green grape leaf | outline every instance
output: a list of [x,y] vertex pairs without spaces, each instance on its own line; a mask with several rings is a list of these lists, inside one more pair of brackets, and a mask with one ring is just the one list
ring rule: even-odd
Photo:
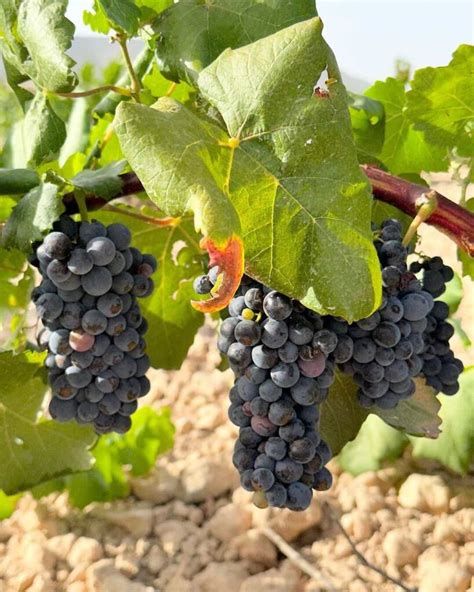
[[63,121],[53,110],[47,97],[41,93],[37,93],[30,105],[23,120],[15,126],[13,137],[13,163],[16,168],[34,168],[46,162],[54,160],[58,155],[61,147],[66,137],[66,127]]
[[88,469],[91,463],[91,457],[87,448],[97,439],[92,430],[78,425],[57,423],[52,420],[37,419],[46,392],[45,371],[43,366],[44,354],[27,351],[19,355],[15,356],[8,352],[0,354],[0,374],[2,378],[0,389],[0,464],[2,468],[0,475],[0,487],[6,494],[10,495],[26,489],[36,484],[70,472]]
[[33,269],[26,266],[25,256],[22,252],[14,250],[8,251],[0,247],[0,334],[2,338],[0,342],[0,350],[18,349],[26,340],[23,330],[27,314],[30,296],[35,281]]
[[130,467],[131,474],[136,476],[145,474],[153,467],[158,456],[171,449],[174,441],[174,427],[171,421],[171,416],[169,408],[163,408],[158,412],[148,407],[142,407],[132,417],[132,428],[124,435],[112,434],[101,437],[92,451],[95,461],[93,468],[86,472],[68,476],[60,483],[55,484],[56,489],[65,486],[69,493],[69,501],[74,505],[81,508],[94,501],[109,501],[127,496],[130,492],[130,487],[126,467]]
[[74,187],[81,189],[86,192],[102,197],[106,199],[110,199],[118,195],[121,191],[123,184],[121,177],[119,176],[127,162],[123,160],[118,162],[110,164],[100,169],[94,170],[86,169],[77,174],[71,181]]
[[90,27],[92,31],[106,35],[110,32],[110,25],[107,16],[102,7],[99,0],[94,0],[93,7],[93,11],[83,10],[83,20],[84,24]]
[[124,102],[118,106],[115,121],[115,128],[123,151],[129,163],[140,179],[149,197],[169,216],[178,216],[191,211],[195,212],[197,226],[207,235],[217,242],[222,243],[233,234],[239,233],[239,222],[236,212],[220,186],[215,183],[215,176],[222,175],[229,161],[230,151],[222,149],[218,142],[227,142],[227,136],[219,129],[188,111],[180,104],[167,97],[158,101],[155,108]]
[[42,239],[43,233],[51,228],[53,223],[64,211],[64,206],[58,194],[58,187],[50,183],[43,183],[26,194],[14,209],[4,229],[3,242],[7,248],[15,248],[28,253],[31,248],[31,243]]
[[430,67],[417,70],[411,83],[411,89],[407,95],[407,116],[414,124],[416,129],[424,132],[428,141],[433,144],[452,149],[456,147],[460,149],[463,154],[472,155],[474,150],[474,88],[473,84],[474,66],[474,45],[460,45],[453,55],[451,62],[447,66],[434,68]]
[[136,34],[142,13],[133,0],[94,0],[94,7],[95,13],[84,12],[84,22],[90,26],[95,31],[106,34],[110,29],[105,26],[104,17],[110,28],[117,30],[122,31],[131,36]]
[[3,54],[3,63],[8,84],[15,94],[22,108],[25,109],[26,103],[34,97],[31,92],[20,86],[20,85],[28,80],[28,76],[20,71],[8,58],[8,51]]
[[148,222],[133,217],[135,211],[127,210],[131,215],[98,211],[96,217],[105,224],[116,222],[122,222],[130,228],[133,238],[133,245],[142,251],[153,254],[159,262],[158,271],[154,274],[155,290],[151,296],[140,301],[141,309],[149,324],[149,330],[146,336],[147,352],[154,367],[168,369],[179,368],[185,358],[199,328],[203,323],[205,317],[191,306],[190,300],[195,296],[192,285],[195,278],[202,273],[202,252],[199,247],[199,239],[193,227],[192,220],[183,218],[176,226],[160,227],[153,223],[154,218],[150,217]]
[[352,93],[348,93],[349,107],[352,129],[359,157],[359,162],[378,164],[373,155],[380,153],[382,149],[384,140],[385,112],[382,104],[363,95],[356,95]]
[[342,469],[349,472],[354,475],[358,475],[368,471],[375,471],[383,467],[385,462],[392,462],[401,456],[409,442],[407,437],[401,432],[391,427],[374,414],[370,414],[365,421],[360,430],[356,438],[345,446],[340,453],[338,458],[338,462]]
[[465,475],[474,457],[474,407],[472,403],[472,396],[474,392],[474,365],[465,369],[459,380],[460,390],[455,396],[449,397],[441,395],[442,402],[440,413],[442,420],[442,432],[436,441],[419,438],[411,438],[414,456],[436,460],[458,473]]
[[356,437],[362,425],[367,418],[368,412],[359,405],[356,397],[357,387],[350,377],[338,371],[337,370],[335,381],[331,387],[328,399],[321,405],[321,430],[322,436],[329,445],[333,454],[336,455],[342,450],[347,443]]
[[4,520],[8,518],[12,515],[15,510],[17,503],[21,497],[21,494],[19,494],[8,496],[4,492],[0,490],[0,521]]
[[[240,217],[246,255],[246,270],[251,276],[299,300],[311,309],[345,317],[350,320],[367,316],[379,305],[381,287],[379,263],[371,241],[370,220],[371,200],[366,179],[360,172],[351,135],[344,88],[331,52],[321,37],[321,21],[315,19],[292,26],[270,37],[234,51],[228,50],[200,74],[198,82],[203,94],[221,113],[227,125],[227,134],[168,98],[160,99],[153,109],[124,102],[117,112],[116,129],[125,155],[142,182],[150,198],[169,215],[179,215],[193,207],[198,219],[197,227],[220,239],[237,230]],[[314,82],[326,68],[333,79],[328,96],[313,96]],[[351,289],[347,291],[347,279],[351,277]]]
[[12,169],[0,168],[0,195],[15,195],[24,194],[40,184],[40,180],[39,176],[35,171],[28,169]]
[[13,210],[17,203],[17,202],[14,198],[7,196],[0,196],[0,222],[5,222],[10,216]]
[[440,404],[433,389],[426,384],[425,380],[421,377],[416,377],[414,381],[416,385],[416,392],[411,398],[402,401],[393,409],[389,410],[385,410],[374,408],[373,412],[381,418],[388,424],[393,427],[401,430],[407,434],[435,439],[439,436],[441,420],[438,414],[440,408]]
[[29,57],[22,65],[22,72],[30,77],[39,88],[48,90],[52,92],[70,92],[78,83],[77,75],[71,70],[75,63],[66,53],[70,49],[75,28],[72,22],[65,17],[65,12],[67,5],[67,0],[23,0],[20,5],[18,13],[18,35],[28,51]]
[[182,103],[188,102],[194,93],[194,90],[191,86],[184,82],[176,84],[171,82],[162,75],[156,63],[154,63],[150,72],[146,74],[142,81],[144,88],[148,89],[155,98],[158,98],[164,96],[169,96]]
[[440,171],[447,170],[449,163],[447,148],[431,145],[422,131],[415,130],[407,117],[406,108],[407,100],[404,82],[388,77],[385,81],[378,81],[363,93],[368,97],[382,104],[385,112],[385,127],[384,140],[382,149],[374,154],[393,174],[408,173],[419,173],[423,171]]
[[262,0],[258,2],[251,0],[180,0],[161,14],[154,28],[158,36],[157,43],[157,56],[160,69],[167,77],[176,81],[185,80],[193,84],[199,71],[209,65],[228,47],[240,47],[272,34],[293,24],[316,16],[315,4],[313,0],[295,0],[291,2],[284,0]]
[[[467,253],[463,250],[459,249],[457,251],[457,256],[462,265],[462,275],[465,277],[469,277],[474,281],[474,257],[472,257]],[[470,212],[474,213],[474,198],[472,198],[467,200],[465,206]]]

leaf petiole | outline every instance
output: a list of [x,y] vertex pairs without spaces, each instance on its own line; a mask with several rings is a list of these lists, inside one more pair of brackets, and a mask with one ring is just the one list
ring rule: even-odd
[[417,208],[417,213],[406,233],[403,240],[403,245],[407,246],[411,241],[415,235],[418,228],[422,223],[429,219],[438,206],[437,191],[430,190],[419,197],[416,204]]

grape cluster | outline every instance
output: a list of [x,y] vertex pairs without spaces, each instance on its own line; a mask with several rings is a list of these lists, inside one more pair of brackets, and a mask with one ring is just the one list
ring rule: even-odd
[[[331,450],[319,433],[320,404],[328,397],[328,390],[334,379],[334,366],[326,357],[337,345],[337,336],[323,327],[322,318],[299,303],[244,276],[238,291],[228,307],[229,316],[221,323],[218,348],[227,358],[236,378],[230,393],[229,419],[240,429],[233,456],[233,463],[240,473],[242,487],[254,493],[254,503],[260,507],[285,507],[298,511],[306,509],[312,500],[313,490],[326,490],[331,486],[332,476],[325,466],[331,457]],[[218,270],[214,266],[207,275],[196,279],[195,288],[199,293],[209,292],[217,278]]]
[[[382,304],[378,310],[369,317],[350,325],[339,318],[325,317],[325,326],[338,334],[338,344],[331,357],[343,371],[352,375],[358,387],[358,401],[365,408],[376,406],[383,409],[393,409],[401,400],[411,397],[415,392],[416,388],[413,378],[424,374],[429,385],[447,394],[454,394],[458,389],[457,377],[462,370],[462,363],[455,359],[448,342],[453,333],[453,328],[446,321],[449,311],[445,303],[433,300],[444,292],[446,282],[453,278],[452,269],[444,265],[439,256],[421,263],[414,262],[408,270],[407,263],[408,250],[402,243],[402,229],[398,220],[390,219],[384,221],[376,233],[375,245],[381,266],[383,287]],[[419,280],[415,274],[423,270],[423,277]]]
[[92,424],[98,434],[114,431],[124,433],[132,426],[130,417],[137,407],[137,399],[148,393],[150,386],[146,373],[150,365],[144,337],[148,322],[142,317],[137,299],[151,294],[154,286],[151,277],[157,267],[156,259],[130,246],[131,233],[124,225],[116,223],[106,226],[97,221],[76,223],[71,217],[62,216],[41,244],[37,244],[30,262],[38,268],[43,278],[41,284],[33,290],[32,299],[44,326],[38,337],[39,344],[48,350],[46,361],[52,393],[49,410],[52,417],[61,422],[74,419],[81,424]]
[[[454,327],[446,321],[449,315],[449,308],[447,304],[441,301],[435,301],[433,308],[427,318],[427,326],[423,335],[424,341],[424,348],[421,356],[423,363],[421,372],[425,378],[428,385],[435,389],[437,393],[441,392],[447,395],[454,395],[459,389],[458,379],[464,368],[462,362],[455,357],[449,345],[449,340],[454,334]],[[442,258],[437,256],[432,258],[413,262],[410,266],[410,271],[417,274],[421,272],[421,281],[424,290],[428,292],[435,298],[445,293],[446,285],[454,276],[452,268],[444,264]]]

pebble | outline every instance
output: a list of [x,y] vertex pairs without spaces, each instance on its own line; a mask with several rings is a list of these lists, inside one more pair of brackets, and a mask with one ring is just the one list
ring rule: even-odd
[[[224,562],[220,563],[214,562],[210,562],[198,575],[193,578],[192,583],[197,592],[214,592],[218,591],[233,592],[242,592],[241,584],[249,575],[247,570],[242,563],[236,562]],[[254,588],[251,592],[255,592]]]
[[194,462],[187,464],[181,475],[181,489],[180,496],[183,501],[193,503],[205,501],[209,497],[218,497],[230,490],[233,489],[236,479],[235,470],[231,465],[216,459],[208,458],[201,458]]
[[415,564],[421,551],[421,550],[409,537],[407,532],[402,528],[398,528],[387,533],[382,545],[383,549],[389,563],[393,566],[400,568],[410,564]]
[[123,510],[113,509],[109,511],[100,511],[100,516],[109,522],[121,527],[128,531],[134,536],[138,538],[145,537],[149,535],[153,529],[154,517],[152,508],[138,507],[134,507],[129,509]]
[[402,507],[437,514],[448,512],[449,508],[450,491],[442,479],[442,478],[436,475],[431,475],[411,474],[405,481],[400,488],[398,496],[398,501]]
[[132,581],[123,575],[116,569],[111,561],[106,559],[93,564],[88,568],[86,577],[87,589],[94,592],[154,592],[153,587],[148,587],[142,583]]
[[67,556],[68,563],[73,567],[83,563],[89,564],[94,563],[103,557],[103,550],[101,545],[97,540],[86,537],[79,537],[73,544]]
[[223,542],[227,542],[250,529],[252,524],[252,514],[247,508],[231,503],[219,508],[208,523],[209,532],[218,539]]
[[252,529],[233,539],[230,546],[231,550],[235,551],[241,559],[246,559],[260,564],[266,567],[272,567],[276,565],[278,552],[274,544],[262,533],[257,529]]
[[164,504],[171,500],[175,497],[179,484],[179,479],[174,475],[164,466],[157,466],[149,476],[140,478],[133,478],[131,481],[132,490],[135,496],[142,500],[154,503],[159,505]]

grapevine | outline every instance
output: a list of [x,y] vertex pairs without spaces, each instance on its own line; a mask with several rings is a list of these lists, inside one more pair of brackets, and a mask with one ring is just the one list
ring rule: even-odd
[[[232,462],[256,506],[306,511],[316,493],[332,487],[331,461],[351,442],[372,413],[411,438],[438,436],[447,405],[462,411],[470,370],[455,354],[454,334],[470,342],[455,314],[462,299],[463,277],[474,277],[474,215],[469,193],[473,176],[471,85],[473,47],[461,44],[449,64],[374,83],[362,96],[348,92],[312,0],[240,2],[229,11],[229,0],[157,2],[96,0],[83,20],[114,43],[122,65],[101,74],[78,70],[69,55],[75,28],[66,16],[67,1],[19,0],[0,10],[1,50],[13,105],[0,152],[0,363],[8,388],[0,393],[0,434],[8,470],[0,471],[0,490],[10,495],[93,466],[92,448],[127,442],[141,430],[140,408],[151,386],[149,369],[180,369],[200,327],[214,317],[216,349],[233,374],[228,407],[229,420],[237,430]],[[423,223],[445,234],[457,246],[458,268],[443,251],[421,253],[417,233]],[[426,174],[453,171],[459,184],[459,204],[430,187]],[[433,454],[452,470],[469,470],[468,444],[451,455]],[[133,61],[129,42],[139,35],[145,47]],[[148,469],[157,458],[141,440]],[[456,420],[468,424],[468,414]]]

